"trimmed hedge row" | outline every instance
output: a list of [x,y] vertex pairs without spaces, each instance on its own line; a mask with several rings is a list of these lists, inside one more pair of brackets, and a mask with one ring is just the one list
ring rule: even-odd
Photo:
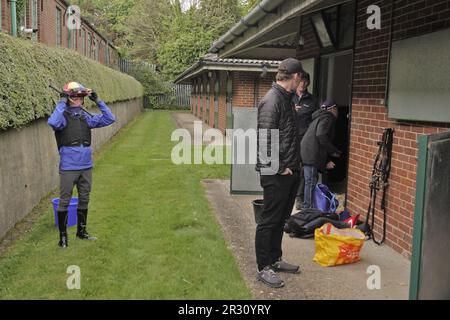
[[[143,96],[143,87],[137,80],[130,76],[114,70],[65,48],[51,47],[25,40],[15,38],[0,32],[0,129],[22,126],[33,120],[47,116],[51,114],[56,103],[59,99],[59,95],[48,86],[51,84],[58,88],[62,88],[65,83],[72,81],[80,82],[86,87],[94,89],[102,100],[108,103],[132,99]],[[86,104],[91,102],[87,99]]]

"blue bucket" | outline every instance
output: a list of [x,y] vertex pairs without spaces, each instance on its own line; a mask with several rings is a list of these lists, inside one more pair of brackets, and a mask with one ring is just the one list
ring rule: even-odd
[[[68,207],[68,216],[67,227],[75,226],[77,223],[77,212],[78,198],[76,197],[72,197],[70,201],[70,203]],[[58,216],[57,211],[59,203],[59,198],[53,198],[52,201],[54,211],[55,223],[56,227],[58,227]]]

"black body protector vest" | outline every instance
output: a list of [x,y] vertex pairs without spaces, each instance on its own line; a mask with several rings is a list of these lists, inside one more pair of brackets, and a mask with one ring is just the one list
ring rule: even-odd
[[64,146],[81,146],[79,145],[87,146],[91,146],[91,128],[89,127],[84,115],[83,114],[78,117],[74,117],[70,112],[64,110],[64,116],[66,120],[67,124],[65,128],[61,130],[55,131],[56,141],[57,141],[58,149]]

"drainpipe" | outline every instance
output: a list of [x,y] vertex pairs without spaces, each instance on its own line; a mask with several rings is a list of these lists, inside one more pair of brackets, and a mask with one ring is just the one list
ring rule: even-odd
[[17,24],[16,17],[17,19],[16,6],[16,0],[9,0],[10,4],[11,14],[11,34],[13,37],[17,37]]

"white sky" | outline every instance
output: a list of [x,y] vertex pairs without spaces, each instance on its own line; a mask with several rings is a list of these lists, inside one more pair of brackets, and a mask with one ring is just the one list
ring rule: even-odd
[[182,8],[183,12],[189,9],[191,5],[191,4],[196,2],[196,0],[183,0],[181,2],[182,4]]

